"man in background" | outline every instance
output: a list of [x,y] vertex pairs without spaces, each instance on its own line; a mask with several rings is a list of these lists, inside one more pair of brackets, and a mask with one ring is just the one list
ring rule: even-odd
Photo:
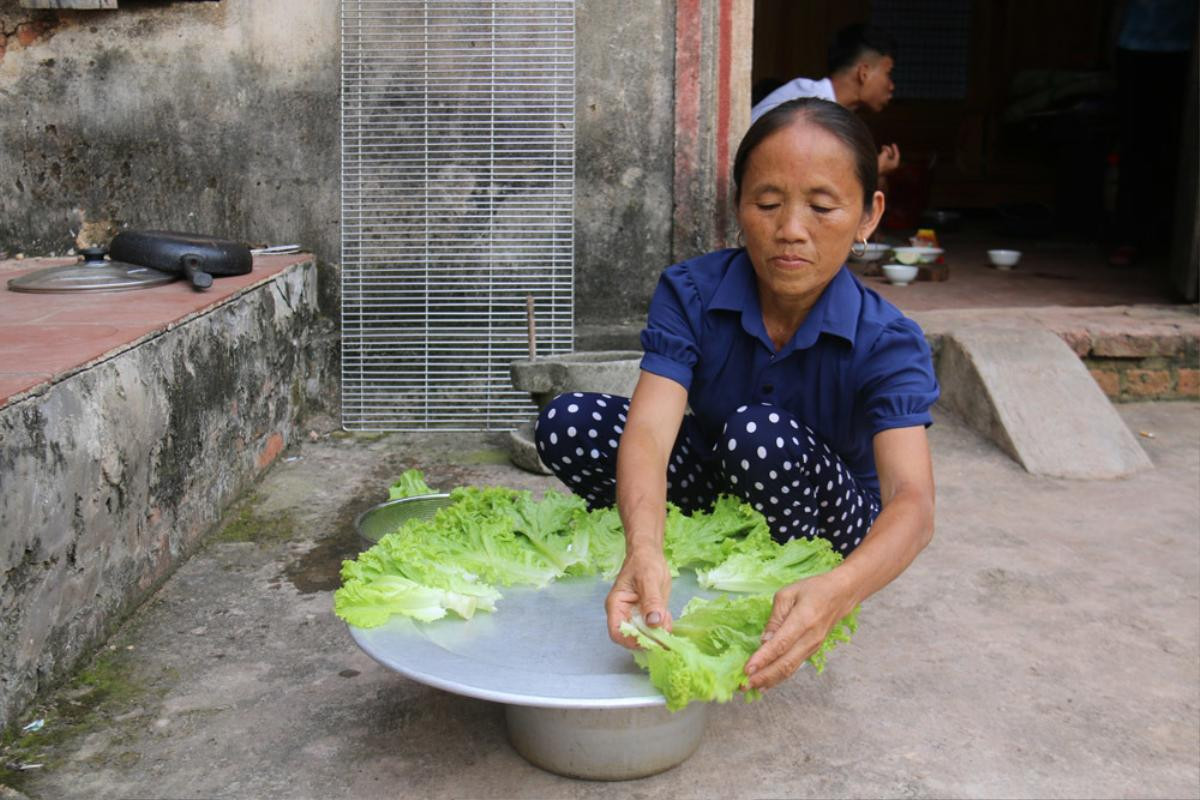
[[[784,102],[802,97],[816,97],[831,101],[853,110],[865,107],[877,112],[882,110],[891,99],[894,88],[890,75],[895,63],[895,42],[887,33],[862,24],[855,24],[838,31],[830,47],[828,57],[828,77],[816,80],[799,77],[780,86],[754,105],[751,114],[752,122],[772,108]],[[881,147],[878,159],[879,172],[882,176],[896,169],[900,160],[898,146],[894,143]]]

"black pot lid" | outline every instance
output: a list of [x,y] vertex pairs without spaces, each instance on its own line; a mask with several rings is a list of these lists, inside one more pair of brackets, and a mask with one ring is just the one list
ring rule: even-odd
[[151,268],[104,259],[104,248],[89,248],[82,250],[85,259],[79,263],[43,269],[9,280],[8,287],[11,291],[35,293],[101,292],[126,291],[152,287],[176,280],[180,276]]

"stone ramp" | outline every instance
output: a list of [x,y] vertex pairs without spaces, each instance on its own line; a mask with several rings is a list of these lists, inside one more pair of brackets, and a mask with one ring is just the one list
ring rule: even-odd
[[1033,474],[1076,479],[1106,479],[1126,476],[1152,466],[1151,462],[1078,356],[1058,335],[1041,328],[994,327],[981,325],[957,328],[945,334],[939,354],[938,373],[942,388],[941,404],[989,438]]

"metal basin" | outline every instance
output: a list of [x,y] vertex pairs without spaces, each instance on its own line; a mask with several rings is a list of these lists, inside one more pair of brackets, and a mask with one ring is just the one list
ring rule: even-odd
[[668,712],[664,706],[605,710],[550,708],[515,705],[506,705],[506,720],[510,740],[516,750],[534,766],[565,776],[597,780],[627,780],[645,777],[677,766],[693,754],[703,737],[709,704],[694,703],[677,712]]
[[[505,704],[509,736],[516,751],[536,766],[565,776],[604,780],[623,780],[648,776],[682,763],[695,751],[703,734],[708,705],[695,703],[675,713],[667,711],[664,698],[635,663],[630,653],[608,640],[603,604],[610,585],[598,577],[563,578],[543,588],[506,587],[494,613],[479,613],[467,621],[449,617],[426,624],[397,616],[376,629],[348,628],[358,646],[379,663],[411,679],[449,692]],[[676,616],[691,597],[717,594],[700,588],[689,570],[674,579],[669,605]]]
[[355,524],[360,537],[373,544],[385,535],[394,532],[411,519],[427,519],[433,516],[437,510],[450,504],[450,496],[447,492],[388,501],[375,506],[359,515]]

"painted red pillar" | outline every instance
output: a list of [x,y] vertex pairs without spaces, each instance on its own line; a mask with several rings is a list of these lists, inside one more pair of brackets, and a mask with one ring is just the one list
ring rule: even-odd
[[750,73],[753,14],[753,0],[676,0],[675,61],[675,120],[674,201],[672,248],[675,261],[733,243],[736,235],[736,223],[731,194],[731,166],[737,145],[749,122]]

